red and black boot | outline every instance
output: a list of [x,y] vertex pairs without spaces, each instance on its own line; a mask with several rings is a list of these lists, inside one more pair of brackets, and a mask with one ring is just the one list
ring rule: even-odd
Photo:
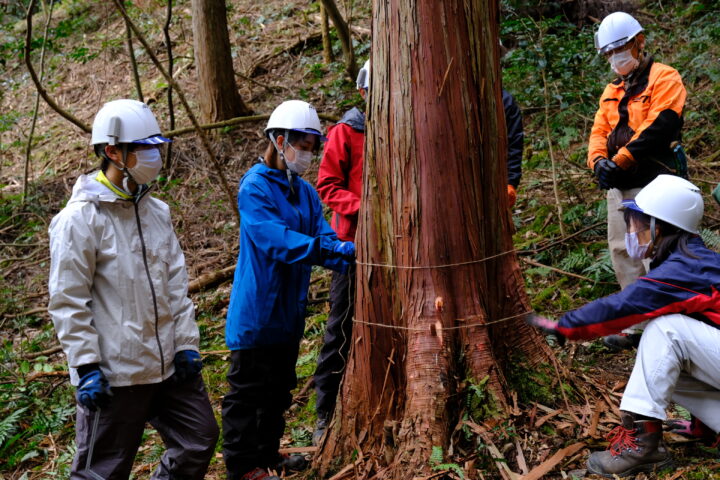
[[672,466],[672,460],[662,441],[662,421],[638,415],[628,412],[621,412],[622,424],[611,431],[607,438],[610,443],[610,448],[606,451],[593,453],[589,458],[587,464],[588,472],[608,478],[625,477],[641,472],[653,472]]

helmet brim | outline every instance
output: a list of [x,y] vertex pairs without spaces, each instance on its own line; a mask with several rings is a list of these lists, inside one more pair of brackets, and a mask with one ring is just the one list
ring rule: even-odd
[[643,213],[645,213],[643,209],[637,205],[637,204],[634,199],[626,199],[621,202],[622,206],[622,207],[637,211]]
[[322,133],[314,129],[308,129],[296,128],[290,130],[300,132],[316,135],[320,136],[319,137],[321,142],[325,142],[328,140],[327,137],[323,136]]
[[143,139],[133,141],[132,144],[136,144],[155,145],[165,143],[171,143],[172,141],[171,139],[164,137],[160,135],[156,135]]
[[611,51],[624,46],[633,40],[635,36],[631,37],[625,37],[621,39],[617,40],[606,45],[601,48],[598,48],[598,53],[603,55]]

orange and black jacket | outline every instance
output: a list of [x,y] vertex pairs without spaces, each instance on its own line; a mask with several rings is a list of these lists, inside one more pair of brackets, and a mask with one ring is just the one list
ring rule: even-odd
[[588,166],[592,169],[598,160],[604,158],[613,159],[622,170],[614,187],[624,189],[644,187],[660,173],[673,173],[674,159],[670,144],[681,139],[682,115],[686,97],[686,91],[679,73],[674,68],[655,62],[648,55],[628,81],[619,78],[607,85],[602,95],[590,137],[588,153]]

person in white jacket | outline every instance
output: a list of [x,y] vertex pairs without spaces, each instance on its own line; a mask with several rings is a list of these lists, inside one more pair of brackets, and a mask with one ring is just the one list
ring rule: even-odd
[[147,421],[157,430],[167,447],[152,478],[203,479],[220,433],[200,374],[199,333],[194,317],[194,305],[187,295],[188,281],[184,257],[172,226],[168,205],[150,195],[148,184],[158,175],[162,163],[159,145],[171,141],[161,136],[156,119],[146,104],[132,100],[118,100],[105,104],[93,120],[92,145],[102,161],[100,170],[78,178],[67,206],[52,220],[50,227],[49,311],[70,368],[71,382],[77,389],[76,452],[71,479],[128,479]]

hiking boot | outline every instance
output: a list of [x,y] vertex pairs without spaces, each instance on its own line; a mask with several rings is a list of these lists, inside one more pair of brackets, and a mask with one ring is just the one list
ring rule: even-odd
[[642,333],[620,333],[618,334],[610,335],[603,337],[603,343],[607,348],[613,352],[619,352],[623,350],[627,350],[638,347]]
[[662,442],[662,421],[641,416],[628,412],[621,412],[622,425],[618,426],[609,433],[607,437],[610,443],[609,450],[591,454],[587,463],[588,472],[608,478],[625,477],[641,472],[651,472],[672,466],[671,457]]
[[281,480],[279,476],[272,475],[265,469],[259,468],[255,468],[255,469],[245,474],[241,477],[241,480]]
[[275,470],[279,472],[282,471],[288,472],[293,471],[295,472],[304,470],[308,467],[309,463],[308,459],[303,455],[294,455],[280,454],[279,461],[273,466],[273,470]]
[[313,434],[312,439],[312,446],[319,446],[327,430],[329,423],[329,416],[322,415],[318,415],[318,417]]
[[715,432],[696,417],[692,416],[691,420],[677,419],[670,419],[665,422],[668,431],[691,439],[699,439],[701,443],[712,448],[717,448],[720,444],[720,434]]

